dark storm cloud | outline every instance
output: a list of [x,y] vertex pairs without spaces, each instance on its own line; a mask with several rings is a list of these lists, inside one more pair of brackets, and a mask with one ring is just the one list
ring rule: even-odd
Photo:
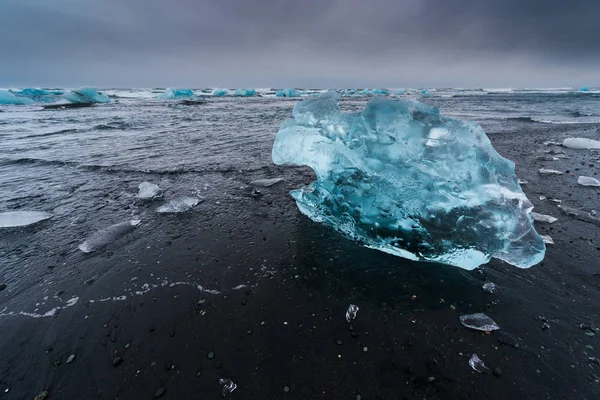
[[3,0],[0,4],[0,84],[39,83],[75,84],[79,79],[100,85],[166,85],[170,84],[207,85],[300,85],[379,84],[388,86],[412,84],[449,85],[490,84],[517,85],[523,82],[557,82],[579,84],[580,80],[600,77],[595,67],[600,60],[600,0],[558,0],[284,0],[53,0]]

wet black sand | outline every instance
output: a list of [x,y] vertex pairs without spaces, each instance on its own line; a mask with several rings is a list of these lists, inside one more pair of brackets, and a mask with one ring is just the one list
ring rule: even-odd
[[[220,378],[229,378],[238,385],[231,399],[406,399],[595,399],[600,397],[600,366],[588,359],[600,356],[599,332],[593,330],[600,325],[600,227],[563,215],[554,202],[538,200],[540,195],[562,199],[564,205],[589,211],[600,206],[598,189],[578,187],[576,174],[599,177],[600,156],[588,151],[564,150],[573,158],[549,162],[536,161],[534,157],[553,147],[542,144],[547,140],[561,141],[572,133],[574,127],[516,123],[508,130],[490,136],[498,152],[516,162],[519,177],[530,182],[523,187],[538,211],[560,218],[553,225],[537,224],[538,232],[551,235],[557,244],[549,246],[544,263],[529,270],[519,270],[497,261],[471,272],[439,265],[415,263],[360,247],[300,215],[287,191],[312,180],[312,173],[304,168],[269,167],[235,178],[246,182],[263,177],[286,176],[286,180],[253,197],[251,188],[243,189],[236,200],[218,204],[204,202],[185,215],[165,216],[159,231],[144,226],[98,255],[69,255],[53,269],[41,257],[29,268],[46,268],[48,277],[60,268],[67,268],[72,282],[64,297],[76,292],[80,302],[50,318],[0,317],[0,399],[31,399],[46,390],[50,399],[151,399],[163,387],[165,399],[221,399]],[[163,275],[171,282],[195,282],[207,289],[219,288],[219,295],[185,285],[166,285],[123,301],[89,302],[89,300],[121,295],[130,282],[153,282]],[[502,328],[490,334],[465,330],[459,323],[459,314],[487,312]],[[472,370],[467,361],[474,352],[496,373],[480,374]],[[0,309],[20,301],[9,288],[0,292]],[[561,176],[540,176],[537,172],[541,166],[571,172]],[[361,307],[351,327],[344,318],[350,303]],[[497,283],[498,290],[490,295],[480,288],[487,281]],[[598,137],[597,126],[579,127],[579,133]],[[76,359],[65,363],[72,353]]]

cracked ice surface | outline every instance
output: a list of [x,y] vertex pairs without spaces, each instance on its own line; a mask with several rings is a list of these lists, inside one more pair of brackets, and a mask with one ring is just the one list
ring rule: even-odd
[[520,188],[514,170],[514,163],[497,154],[481,127],[441,116],[438,109],[416,101],[402,101],[380,98],[373,99],[360,114],[342,114],[338,103],[340,95],[329,91],[317,98],[304,100],[296,105],[291,118],[282,124],[274,142],[272,156],[275,164],[308,165],[314,170],[318,179],[310,185],[291,192],[301,212],[315,221],[329,225],[349,238],[369,247],[413,260],[434,261],[471,270],[495,257],[521,268],[527,268],[542,261],[546,246],[533,227],[531,213],[532,205]]

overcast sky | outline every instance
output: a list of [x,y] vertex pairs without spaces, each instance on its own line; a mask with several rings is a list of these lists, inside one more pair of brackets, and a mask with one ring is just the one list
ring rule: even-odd
[[105,87],[430,87],[517,87],[600,86],[600,0],[0,0],[0,86],[67,86],[90,85]]

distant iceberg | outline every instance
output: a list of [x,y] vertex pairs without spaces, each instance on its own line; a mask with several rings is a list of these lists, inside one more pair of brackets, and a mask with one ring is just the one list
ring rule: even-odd
[[370,95],[371,93],[372,92],[368,89],[365,89],[360,92],[363,95]]
[[163,99],[182,99],[194,97],[194,94],[192,90],[188,89],[167,88],[165,92],[159,95],[158,98]]
[[521,268],[528,268],[542,261],[545,254],[545,244],[534,228],[531,213],[533,206],[519,186],[514,163],[498,154],[479,125],[441,116],[437,108],[415,101],[403,101],[376,97],[359,113],[342,113],[339,106],[340,94],[329,92],[317,98],[306,99],[296,104],[291,118],[283,122],[276,136],[272,151],[273,162],[278,165],[307,165],[314,170],[318,180],[309,185],[291,192],[300,211],[314,221],[329,225],[347,237],[368,247],[412,260],[433,261],[471,270],[495,257]]
[[256,95],[256,93],[255,89],[238,89],[234,92],[234,96],[241,97],[251,97]]
[[4,90],[0,90],[0,104],[7,105],[25,105],[34,103],[34,101],[28,97],[18,96],[13,93],[14,92]]
[[406,90],[402,89],[397,89],[392,92],[392,95],[399,96],[404,95],[406,94]]
[[216,97],[222,97],[228,95],[228,90],[224,89],[217,89],[213,91],[212,95]]
[[421,95],[424,97],[429,97],[430,95],[430,91],[426,89],[424,89],[421,91]]
[[589,91],[589,87],[587,86],[585,86],[580,89],[581,92],[585,92]]
[[371,94],[376,95],[388,95],[389,93],[389,91],[385,89],[373,89],[371,92]]
[[91,87],[81,87],[83,88],[75,89],[71,90],[64,93],[62,97],[72,103],[106,103],[110,102],[110,98],[107,95],[100,92],[95,88]]
[[279,97],[301,97],[301,92],[291,88],[286,88],[282,90],[276,92],[276,96]]
[[57,101],[65,92],[56,90],[54,91],[50,91],[42,89],[34,88],[25,88],[16,93],[17,96],[22,96],[27,97],[31,99],[36,102],[51,103]]

